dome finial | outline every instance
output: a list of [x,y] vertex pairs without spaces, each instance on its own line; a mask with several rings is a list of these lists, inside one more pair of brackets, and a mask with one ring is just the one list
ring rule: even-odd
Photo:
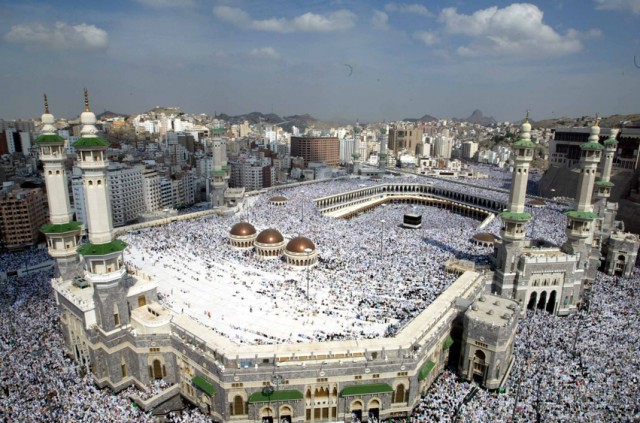
[[48,101],[47,95],[45,92],[44,97],[44,112],[45,114],[49,114]]
[[596,113],[594,126],[597,127],[599,127],[600,118],[598,114],[599,113]]
[[530,134],[532,127],[531,129],[531,125],[529,122],[529,110],[527,110],[525,120],[522,124],[521,127],[520,139],[525,140],[530,140],[531,138],[531,134]]
[[85,108],[85,112],[90,112],[89,103],[88,95],[88,91],[87,88],[84,88],[84,94]]

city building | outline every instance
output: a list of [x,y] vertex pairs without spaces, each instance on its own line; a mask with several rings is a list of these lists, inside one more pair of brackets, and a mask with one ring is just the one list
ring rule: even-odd
[[471,141],[467,141],[462,143],[462,148],[461,157],[468,160],[473,158],[475,155],[478,149],[478,143],[473,142]]
[[423,133],[421,128],[413,124],[398,123],[388,128],[388,137],[387,146],[388,150],[392,151],[397,160],[401,154],[406,154],[414,156],[418,156],[423,154],[421,147],[422,143]]
[[109,185],[109,197],[111,202],[113,225],[117,227],[135,222],[142,213],[152,210],[146,210],[145,204],[143,166],[126,167],[120,164],[112,164],[108,167],[107,174]]
[[329,166],[334,167],[340,165],[340,140],[336,137],[291,136],[291,157],[303,157],[305,166],[311,161],[324,161]]
[[38,241],[40,235],[39,228],[46,223],[45,202],[45,197],[40,188],[26,189],[17,188],[0,190],[0,205],[1,239],[5,248],[17,248],[27,246],[35,245]]

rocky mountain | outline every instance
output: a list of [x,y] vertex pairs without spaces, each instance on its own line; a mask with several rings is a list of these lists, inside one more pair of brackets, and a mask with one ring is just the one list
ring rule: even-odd
[[482,112],[478,109],[475,109],[469,117],[465,119],[458,119],[454,118],[454,120],[464,121],[477,124],[484,125],[490,125],[497,124],[497,121],[493,117],[489,116],[484,116]]
[[[563,117],[541,120],[534,123],[533,128],[544,128],[567,127],[589,127],[593,124],[594,116],[583,116],[581,117]],[[629,122],[633,122],[640,121],[640,114],[631,114],[627,115],[614,115],[607,117],[601,117],[600,126],[604,128],[618,128]]]
[[437,122],[439,119],[431,115],[427,114],[426,114],[419,118],[406,118],[402,119],[403,121],[414,122]]
[[117,117],[125,117],[125,118],[129,115],[126,115],[109,111],[104,111],[96,116],[97,120],[102,120],[111,119]]
[[294,125],[302,131],[311,127],[322,130],[344,125],[344,123],[321,121],[308,114],[281,116],[272,113],[268,114],[264,114],[260,112],[253,112],[245,114],[232,116],[223,113],[216,116],[232,124],[242,123],[246,120],[251,124],[257,124],[261,123],[270,124],[277,124],[289,133]]

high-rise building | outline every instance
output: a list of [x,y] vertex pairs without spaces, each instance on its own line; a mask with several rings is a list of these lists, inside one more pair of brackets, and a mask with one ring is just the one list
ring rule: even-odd
[[472,159],[477,151],[478,147],[478,144],[474,142],[470,141],[467,141],[462,143],[462,158],[465,159]]
[[439,135],[435,137],[434,145],[434,149],[433,156],[440,158],[448,159],[452,157],[451,156],[453,145],[453,140],[451,137],[443,135]]
[[299,137],[291,136],[291,157],[302,157],[306,168],[309,162],[319,161],[323,161],[330,166],[338,166],[340,162],[340,140],[336,137],[329,137],[297,136]]
[[108,167],[107,175],[109,184],[109,197],[111,202],[113,223],[114,227],[124,226],[135,221],[145,210],[143,174],[143,168],[139,166],[130,167],[126,167],[120,164],[113,164]]
[[146,169],[143,172],[143,180],[142,187],[145,211],[151,213],[160,210],[164,208],[161,202],[160,186],[161,186],[160,178],[156,170]]
[[405,154],[413,156],[419,155],[421,150],[419,150],[422,143],[422,129],[412,124],[399,124],[389,128],[387,146],[389,150],[393,151],[395,158],[399,158],[401,154]]
[[45,198],[42,192],[39,188],[29,189],[24,189],[16,188],[16,189],[0,192],[0,208],[1,234],[3,244],[7,248],[12,248],[33,245],[37,243],[40,233],[40,227],[46,223],[45,204]]

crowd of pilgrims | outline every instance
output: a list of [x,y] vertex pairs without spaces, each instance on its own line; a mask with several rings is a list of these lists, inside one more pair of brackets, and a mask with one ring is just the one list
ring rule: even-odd
[[[454,421],[467,423],[512,421],[513,416],[519,421],[540,422],[631,422],[640,420],[640,340],[637,335],[640,330],[640,315],[637,304],[640,297],[640,269],[636,268],[633,277],[626,279],[598,274],[587,304],[575,315],[559,317],[540,310],[527,310],[527,316],[519,321],[514,349],[515,364],[504,387],[504,393],[476,390],[473,383],[461,381],[450,370],[442,373],[414,410],[413,416],[421,422]],[[473,394],[466,398],[473,388]]]
[[[420,422],[449,421],[469,422],[510,421],[514,416],[519,421],[578,422],[634,421],[640,412],[640,370],[639,343],[640,319],[637,304],[640,293],[640,269],[628,280],[599,273],[587,303],[577,314],[565,317],[553,316],[542,310],[527,311],[527,316],[519,321],[514,350],[514,366],[501,393],[475,389],[475,384],[457,379],[454,369],[446,369],[432,384],[412,413],[411,420]],[[96,386],[85,368],[66,355],[57,309],[49,281],[51,273],[41,271],[10,277],[0,283],[0,421],[154,421],[153,416],[138,409],[128,396],[135,394],[145,399],[167,386],[159,381],[142,390],[130,388],[116,394]],[[404,232],[395,225],[406,210],[403,205],[390,205],[378,215],[373,211],[346,221],[332,221],[338,228],[327,232],[310,199],[319,194],[309,185],[303,193],[292,190],[284,191],[294,208],[267,206],[261,196],[244,216],[230,219],[224,229],[241,220],[250,220],[259,229],[275,226],[284,234],[301,234],[312,238],[324,257],[322,266],[352,282],[361,271],[363,283],[377,274],[369,268],[378,259],[381,219],[394,223],[385,225],[384,266],[374,268],[379,272],[390,266],[397,266],[386,274],[389,279],[401,274],[396,282],[411,281],[404,289],[417,289],[416,294],[435,296],[448,282],[438,285],[430,280],[451,278],[436,266],[420,261],[419,257],[437,248],[449,255],[484,263],[486,251],[465,242],[477,227],[478,221],[461,221],[451,226],[451,216],[430,208],[423,213],[422,245],[408,244],[407,248],[420,248],[420,252],[408,256],[402,246]],[[562,219],[558,218],[564,206],[549,204],[544,208],[534,209],[528,234],[559,244],[563,242]],[[2,272],[25,269],[49,258],[38,249],[19,253],[3,254],[0,263]],[[427,273],[433,288],[422,286],[401,270],[414,261]],[[170,422],[211,422],[195,408],[168,415]],[[216,239],[200,229],[185,234],[189,242],[210,242],[221,247],[225,239]],[[156,242],[160,249],[170,246],[169,236],[187,228],[176,225],[169,233],[158,232]],[[458,234],[431,231],[428,225],[444,227],[460,225]],[[388,304],[397,305],[409,316],[414,310],[398,296]],[[305,205],[305,225],[300,229],[296,203]],[[498,234],[497,218],[482,230]],[[364,262],[355,270],[353,261],[346,262],[350,255]],[[348,226],[361,224],[358,233],[345,230]],[[254,266],[276,265],[272,262],[252,262]],[[355,301],[355,294],[347,289],[344,294]],[[429,215],[437,216],[430,222]],[[260,206],[269,208],[260,212]]]
[[[413,411],[410,421],[429,422],[443,421],[474,422],[510,421],[514,415],[518,421],[571,422],[631,422],[640,415],[640,341],[637,335],[640,331],[640,315],[636,304],[640,295],[640,269],[636,269],[632,277],[624,279],[599,273],[585,306],[576,315],[561,317],[553,316],[542,310],[527,310],[527,316],[519,321],[514,348],[514,366],[502,392],[489,392],[475,388],[475,383],[459,380],[452,369],[446,369],[433,383]],[[49,282],[50,273],[41,271],[12,277],[0,283],[0,421],[16,422],[29,421],[91,421],[102,422],[125,421],[154,421],[153,417],[137,408],[130,398],[134,394],[145,399],[170,385],[156,381],[143,390],[130,388],[116,394],[96,386],[85,368],[66,355],[59,320],[59,315]],[[196,409],[190,408],[181,413],[177,412],[168,415],[170,422],[211,422],[209,418]]]
[[[228,262],[243,268],[231,276],[242,281],[244,288],[263,296],[259,303],[268,308],[273,307],[290,314],[292,319],[305,321],[305,329],[313,326],[312,315],[330,316],[339,327],[333,330],[322,326],[310,332],[292,333],[286,338],[276,338],[250,328],[232,324],[232,318],[215,330],[241,343],[262,344],[372,338],[393,335],[428,305],[455,280],[456,276],[445,272],[444,263],[450,259],[470,260],[481,266],[488,266],[491,248],[474,244],[470,239],[477,232],[489,232],[499,235],[501,221],[498,217],[479,230],[481,220],[452,213],[447,209],[415,204],[385,204],[349,219],[338,219],[321,215],[312,199],[381,183],[368,180],[349,180],[313,184],[259,195],[248,199],[244,209],[232,217],[210,216],[198,219],[180,221],[130,234],[124,238],[131,245],[125,253],[125,259],[131,268],[135,268],[141,257],[146,263],[181,270],[180,281],[190,278],[202,284],[210,283]],[[252,252],[232,249],[229,239],[229,229],[238,221],[249,221],[259,231],[274,227],[288,239],[301,235],[311,239],[318,250],[319,262],[309,276],[303,272],[297,274],[300,284],[285,285],[274,276],[284,275],[288,266],[282,260],[260,260]],[[564,242],[562,205],[551,203],[541,208],[527,207],[534,217],[529,227],[530,235],[556,243]],[[193,310],[189,301],[178,302],[170,290],[161,289],[162,302],[177,312],[186,312],[205,323],[210,322],[208,310]],[[405,213],[422,214],[422,229],[414,230],[400,227]],[[195,261],[212,270],[201,276],[192,272]],[[305,277],[310,277],[312,303],[305,301]],[[394,178],[391,183],[419,183],[425,180],[413,178]],[[268,201],[277,194],[288,199],[284,205],[273,205]],[[458,183],[439,181],[435,183],[457,190],[464,190]],[[494,191],[488,196],[505,200],[505,192]],[[256,270],[267,276],[253,280]],[[480,189],[464,187],[473,193]]]

